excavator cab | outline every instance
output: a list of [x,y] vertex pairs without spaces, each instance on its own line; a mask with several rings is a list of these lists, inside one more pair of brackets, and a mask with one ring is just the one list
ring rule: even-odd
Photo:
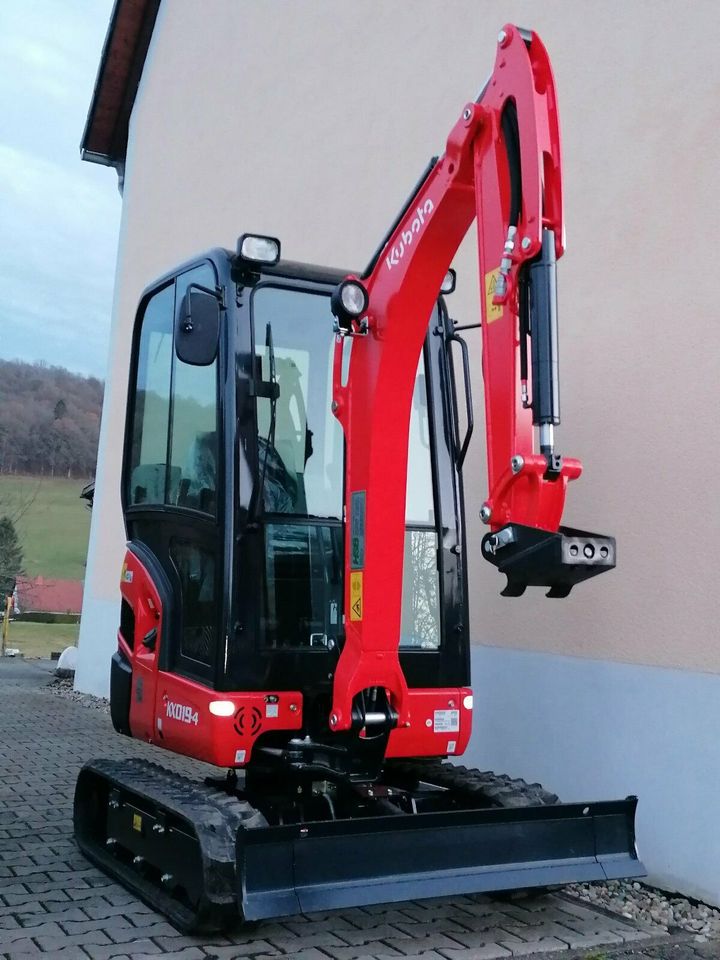
[[[122,491],[129,545],[122,581],[121,649],[113,661],[113,719],[121,731],[142,729],[144,738],[232,767],[244,748],[246,763],[254,750],[281,753],[300,727],[313,742],[327,741],[334,672],[344,643],[344,575],[344,437],[332,410],[334,340],[330,298],[343,272],[293,263],[260,264],[218,249],[145,290],[138,311],[133,345]],[[437,300],[415,378],[409,432],[400,661],[410,688],[441,691],[439,705],[459,714],[448,736],[431,736],[428,751],[435,755],[462,750],[470,734],[471,712],[457,691],[469,684],[468,619],[462,543],[463,515],[452,364],[445,333],[451,325],[442,299]],[[178,723],[168,704],[187,706],[199,717],[198,687],[205,691],[248,691],[255,700],[234,719],[245,738],[202,742],[195,724]],[[405,731],[380,722],[385,747],[373,763],[373,771],[386,752],[412,753]],[[207,327],[215,327],[214,349],[207,349]],[[157,594],[148,608],[142,603],[143,590]],[[138,614],[147,616],[137,645]],[[334,752],[332,765],[339,770],[343,752]],[[220,321],[207,320],[213,302]],[[276,703],[265,703],[268,689]]]

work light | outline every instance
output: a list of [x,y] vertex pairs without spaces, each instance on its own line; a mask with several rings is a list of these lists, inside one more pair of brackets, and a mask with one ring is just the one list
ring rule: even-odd
[[341,282],[335,289],[331,297],[331,311],[337,319],[341,327],[349,328],[350,321],[359,318],[367,311],[369,299],[365,287],[357,280],[350,278]]
[[272,237],[259,235],[245,234],[238,239],[237,250],[238,256],[246,261],[271,265],[276,264],[280,258],[280,241]]
[[209,710],[212,715],[223,717],[228,717],[233,715],[236,709],[236,705],[233,701],[225,700],[218,700],[209,702]]
[[441,294],[446,295],[453,293],[456,286],[456,273],[454,269],[450,268],[443,279],[441,286]]
[[366,310],[368,299],[366,291],[360,284],[351,281],[340,284],[339,294],[344,310],[349,314],[356,317],[360,316]]

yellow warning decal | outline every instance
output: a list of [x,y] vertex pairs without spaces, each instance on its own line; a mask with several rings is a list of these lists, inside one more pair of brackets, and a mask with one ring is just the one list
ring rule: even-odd
[[350,617],[351,621],[362,621],[363,592],[363,576],[362,571],[354,571],[350,573]]
[[142,831],[142,817],[139,813],[134,813],[132,820],[132,826],[134,831],[141,833]]
[[502,305],[497,305],[493,303],[493,299],[495,292],[495,287],[497,279],[500,273],[500,269],[496,268],[486,274],[484,279],[485,287],[486,321],[489,324],[501,318],[503,313],[503,309]]

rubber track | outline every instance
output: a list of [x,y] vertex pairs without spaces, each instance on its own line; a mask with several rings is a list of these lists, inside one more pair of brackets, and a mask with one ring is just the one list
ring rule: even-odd
[[445,788],[462,797],[501,808],[519,808],[523,807],[553,805],[560,802],[558,796],[545,789],[538,783],[529,783],[524,780],[464,766],[437,760],[394,760],[387,763],[386,771],[391,774]]
[[[131,889],[147,903],[166,915],[177,926],[185,932],[226,928],[237,921],[236,858],[236,836],[240,828],[252,829],[268,825],[265,818],[249,804],[216,789],[170,771],[157,764],[138,759],[116,760],[100,759],[85,764],[79,777],[75,809],[75,833],[82,851],[105,871]],[[204,895],[195,909],[173,898],[170,894],[112,855],[83,830],[82,790],[83,774],[103,780],[126,795],[133,794],[147,806],[177,816],[191,826],[198,838],[202,862]]]

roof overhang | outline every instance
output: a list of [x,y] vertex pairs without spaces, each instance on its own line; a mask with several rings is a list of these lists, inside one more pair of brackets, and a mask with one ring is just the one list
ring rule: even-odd
[[92,99],[80,147],[82,160],[115,167],[122,180],[127,149],[129,122],[161,0],[115,0],[103,49]]

